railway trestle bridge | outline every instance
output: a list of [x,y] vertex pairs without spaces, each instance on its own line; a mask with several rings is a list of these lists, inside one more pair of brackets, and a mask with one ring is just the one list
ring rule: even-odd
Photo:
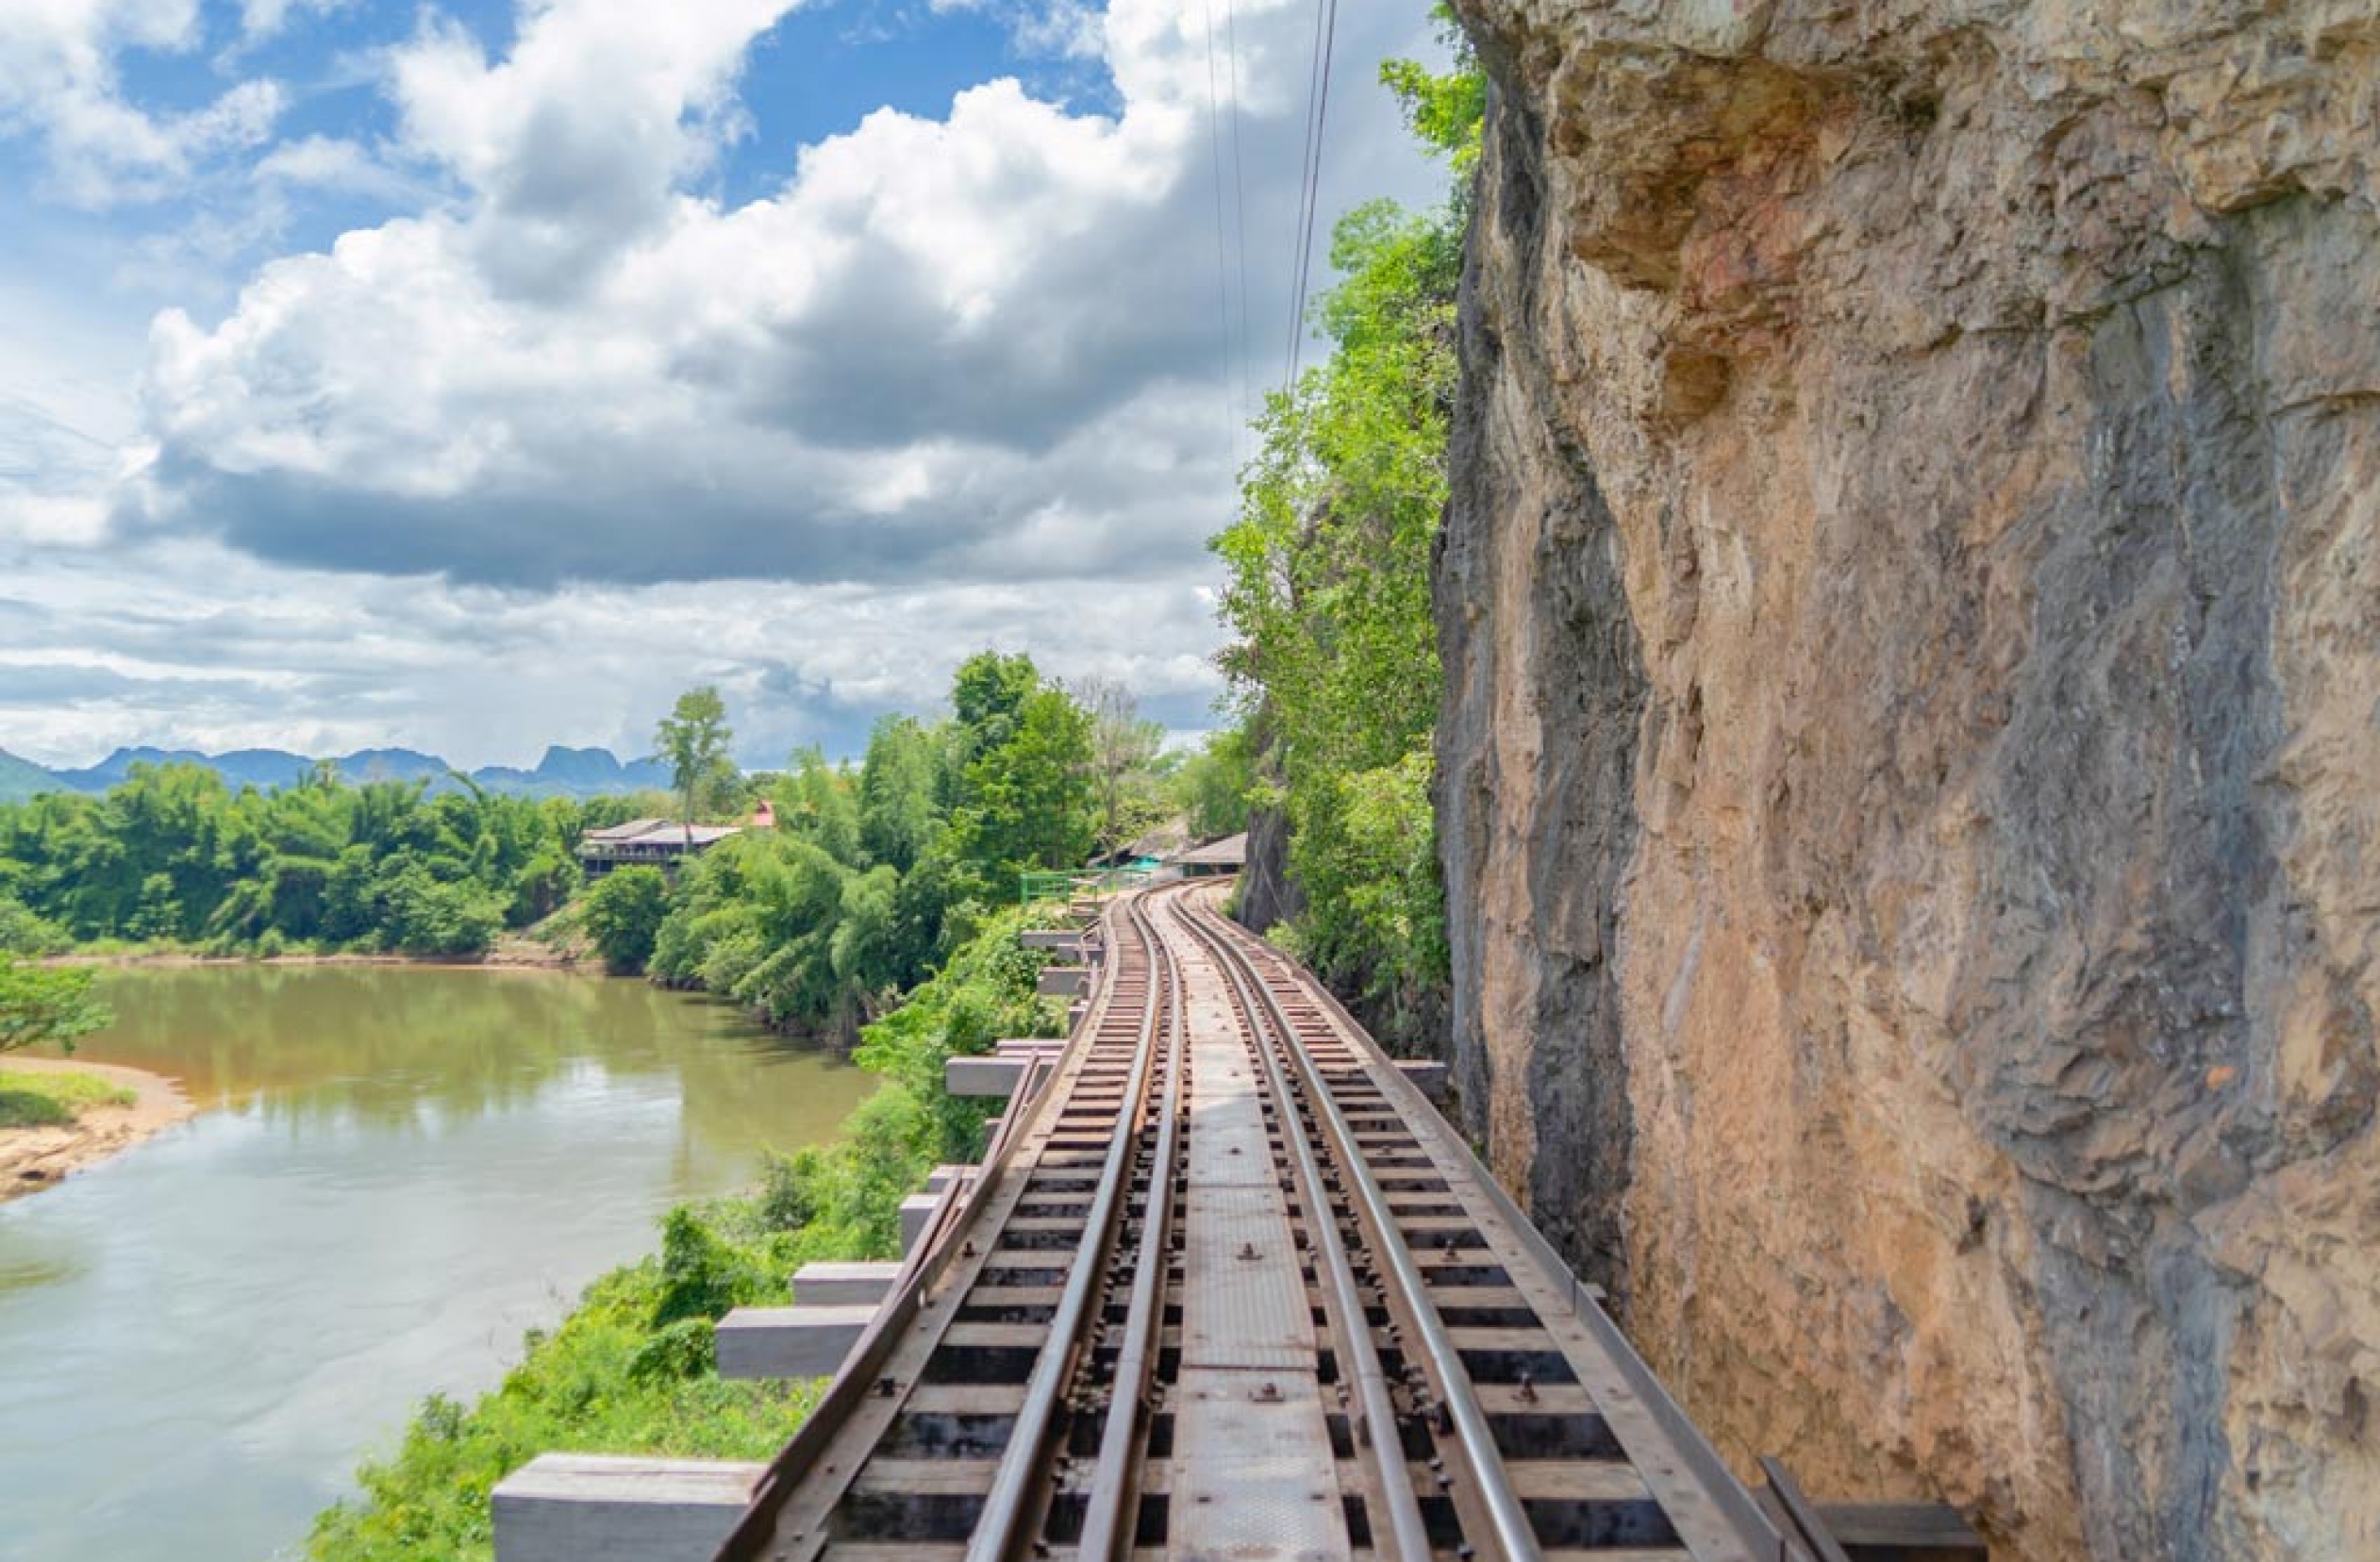
[[1116,1562],[1127,1558],[1599,1559],[1603,1562],[1939,1562],[1985,1554],[1953,1512],[1931,1504],[1814,1504],[1773,1460],[1756,1490],[1731,1472],[1584,1287],[1480,1166],[1424,1090],[1293,962],[1219,914],[1219,886],[1210,881],[1135,891],[1078,909],[1084,925],[1054,939],[1081,963],[1046,973],[1051,989],[1088,989],[1070,1041],[1007,1044],[995,1058],[953,1060],[954,1087],[1007,1094],[979,1167],[947,1169],[906,1211],[909,1253],[897,1266],[825,1266],[795,1277],[797,1306],[730,1317],[719,1330],[722,1371],[755,1375],[835,1374],[816,1411],[772,1464],[719,1471],[584,1460],[520,1472],[496,1494],[499,1562],[569,1555],[750,1562]]

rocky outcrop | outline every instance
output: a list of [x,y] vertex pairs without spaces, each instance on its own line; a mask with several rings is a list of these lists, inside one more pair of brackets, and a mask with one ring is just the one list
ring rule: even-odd
[[1296,916],[1302,904],[1289,871],[1289,822],[1285,810],[1275,805],[1254,808],[1250,813],[1247,856],[1233,906],[1233,916],[1251,930],[1260,934]]
[[1849,1494],[1937,1490],[1973,1513],[2007,1557],[2380,1557],[2380,4],[2315,0],[1463,0],[1495,86],[1463,315],[1466,375],[1438,587],[1448,694],[1440,732],[1441,831],[1455,942],[1456,1082],[1495,1168],[1619,1297],[1646,1353],[1731,1453],[1781,1452],[1812,1485]]

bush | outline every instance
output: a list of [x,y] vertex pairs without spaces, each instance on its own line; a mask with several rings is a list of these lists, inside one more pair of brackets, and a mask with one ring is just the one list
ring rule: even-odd
[[742,1300],[767,1293],[767,1279],[754,1255],[726,1239],[685,1205],[673,1209],[664,1220],[660,1288],[651,1316],[655,1326],[666,1328],[685,1321],[715,1321]]
[[698,1377],[715,1370],[716,1356],[715,1322],[707,1318],[687,1318],[667,1325],[646,1338],[631,1358],[626,1373],[630,1383],[648,1384]]
[[421,861],[406,861],[382,880],[380,893],[386,935],[391,947],[404,954],[422,955],[474,955],[485,953],[504,926],[504,904],[497,896],[471,882],[441,880]]
[[614,870],[597,881],[587,893],[584,916],[586,925],[609,971],[627,975],[641,972],[653,955],[657,937],[669,911],[669,885],[659,868],[633,866]]
[[795,1232],[809,1224],[818,1211],[814,1186],[820,1175],[821,1152],[807,1148],[792,1156],[770,1155],[765,1163],[762,1186],[757,1200],[757,1218],[766,1229],[781,1232]]
[[43,918],[12,898],[0,897],[0,954],[38,956],[62,953],[72,945],[71,936],[62,925]]

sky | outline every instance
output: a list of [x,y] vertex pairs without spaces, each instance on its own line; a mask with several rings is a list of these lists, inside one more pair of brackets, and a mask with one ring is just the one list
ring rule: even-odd
[[[465,765],[532,762],[549,741],[640,752],[676,692],[701,681],[723,689],[746,764],[777,764],[798,743],[854,753],[878,713],[934,708],[957,660],[983,647],[1027,651],[1055,676],[1120,678],[1178,731],[1213,725],[1216,570],[1203,543],[1230,520],[1248,416],[1284,373],[1316,0],[82,0],[0,3],[0,747],[45,764],[87,764],[120,744],[332,752],[403,743]],[[1376,77],[1383,58],[1442,58],[1422,0],[1339,7],[1320,196],[1323,223],[1366,198],[1439,199],[1445,178],[1410,142]]]

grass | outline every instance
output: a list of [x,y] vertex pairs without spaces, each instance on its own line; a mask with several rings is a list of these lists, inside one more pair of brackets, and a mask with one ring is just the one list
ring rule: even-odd
[[98,1105],[131,1105],[137,1098],[134,1091],[102,1076],[78,1072],[31,1072],[0,1071],[0,1128],[13,1128],[69,1125],[85,1111]]

